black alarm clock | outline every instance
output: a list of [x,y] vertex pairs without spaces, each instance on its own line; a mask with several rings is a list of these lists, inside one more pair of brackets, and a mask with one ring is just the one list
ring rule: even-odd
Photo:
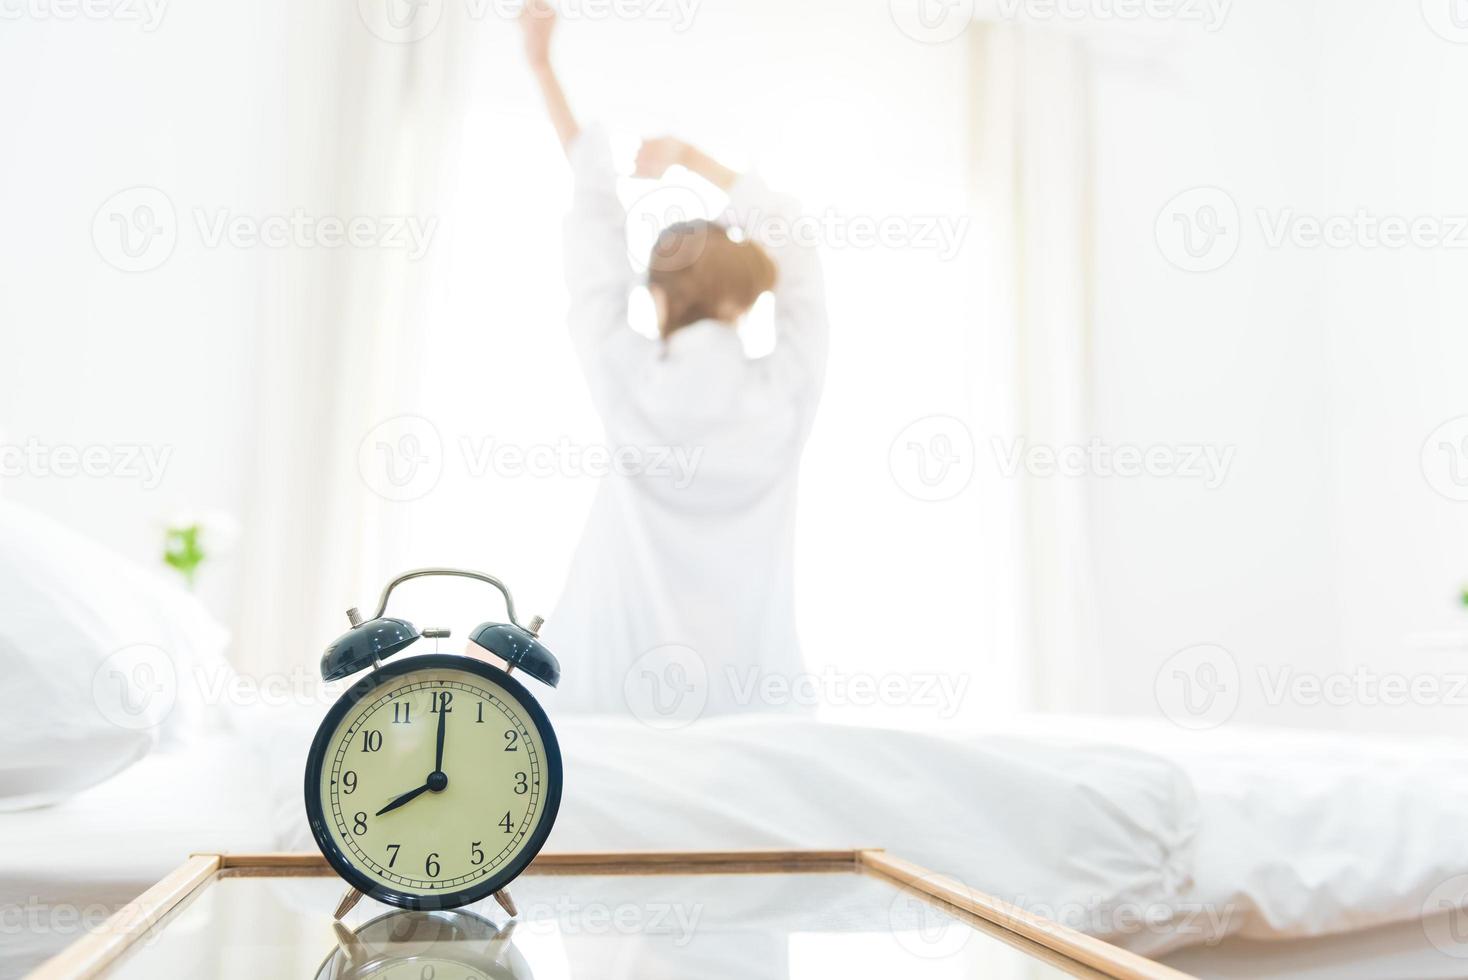
[[[513,916],[516,909],[502,890],[532,862],[552,829],[561,800],[563,773],[558,740],[543,708],[512,674],[514,670],[555,688],[561,675],[557,660],[536,637],[541,621],[519,626],[509,590],[495,577],[470,571],[434,567],[407,572],[384,587],[375,617],[363,623],[354,608],[347,613],[353,628],[327,648],[320,663],[323,680],[334,681],[367,670],[330,708],[309,749],[303,791],[310,829],[326,861],[352,887],[336,912],[339,919],[364,895],[405,909],[449,909],[494,895]],[[446,637],[447,630],[419,631],[407,620],[383,615],[394,587],[424,576],[457,576],[491,584],[503,594],[508,622],[480,624],[468,639],[506,663],[505,670],[475,657],[434,653],[385,662],[424,637]]]

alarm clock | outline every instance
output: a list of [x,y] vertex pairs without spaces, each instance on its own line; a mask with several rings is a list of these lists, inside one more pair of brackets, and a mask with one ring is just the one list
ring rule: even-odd
[[[375,616],[364,622],[355,609],[347,611],[352,628],[328,647],[321,660],[322,679],[332,682],[368,670],[333,704],[316,732],[305,764],[305,809],[313,836],[328,864],[352,887],[336,911],[339,919],[364,895],[403,909],[426,910],[457,908],[493,895],[512,916],[517,913],[504,888],[532,862],[552,829],[561,799],[563,772],[558,740],[544,710],[513,672],[555,687],[561,674],[556,657],[536,638],[541,619],[520,626],[509,590],[494,576],[459,569],[431,568],[406,572],[384,587]],[[428,576],[454,576],[488,583],[503,595],[508,623],[484,622],[468,638],[506,664],[504,669],[474,657],[433,653],[388,661],[424,637],[447,638],[448,630],[417,630],[408,620],[384,615],[393,590],[405,581]]]

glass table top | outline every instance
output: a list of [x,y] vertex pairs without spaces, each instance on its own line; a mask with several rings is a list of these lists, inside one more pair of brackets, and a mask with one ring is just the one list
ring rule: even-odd
[[679,977],[797,980],[831,977],[896,977],[920,980],[1040,980],[1101,975],[984,922],[941,908],[896,884],[860,872],[522,875],[510,888],[520,914],[513,920],[491,900],[454,911],[418,912],[394,910],[365,898],[340,924],[331,918],[345,887],[336,877],[296,875],[270,869],[223,869],[147,933],[103,975],[116,978],[198,977],[423,980],[559,980]]

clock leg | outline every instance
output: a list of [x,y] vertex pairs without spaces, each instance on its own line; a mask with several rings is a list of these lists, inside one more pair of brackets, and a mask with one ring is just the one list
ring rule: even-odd
[[357,904],[364,897],[364,893],[354,887],[350,887],[342,897],[334,914],[334,918],[339,920],[346,916]]
[[495,892],[493,896],[498,903],[512,918],[518,916],[517,908],[507,889],[502,889]]
[[348,928],[339,921],[333,923],[333,930],[337,940],[339,949],[347,957],[350,969],[355,971],[360,969],[364,961],[368,959],[370,951],[365,949],[359,938]]

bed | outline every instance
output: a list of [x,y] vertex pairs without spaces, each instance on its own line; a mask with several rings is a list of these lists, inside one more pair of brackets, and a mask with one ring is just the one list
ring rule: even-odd
[[[1468,963],[1430,941],[1456,935],[1442,914],[1424,924],[1419,913],[1437,885],[1468,868],[1468,847],[1452,830],[1468,803],[1450,766],[1462,755],[1457,741],[1377,739],[1230,730],[1189,737],[1148,722],[1053,718],[1023,719],[981,732],[941,736],[836,726],[798,718],[743,717],[700,723],[678,733],[658,732],[631,720],[577,719],[558,723],[569,775],[566,802],[548,847],[559,850],[773,847],[882,846],[975,888],[1097,934],[1201,977],[1319,977],[1430,978],[1468,975]],[[299,767],[320,709],[252,718],[251,724],[173,752],[155,752],[114,778],[57,806],[0,815],[0,900],[9,911],[46,927],[11,930],[0,956],[0,977],[16,976],[70,941],[83,921],[134,897],[193,850],[311,849],[300,810]],[[1201,905],[1228,909],[1222,922],[1186,920],[1185,913]]]

